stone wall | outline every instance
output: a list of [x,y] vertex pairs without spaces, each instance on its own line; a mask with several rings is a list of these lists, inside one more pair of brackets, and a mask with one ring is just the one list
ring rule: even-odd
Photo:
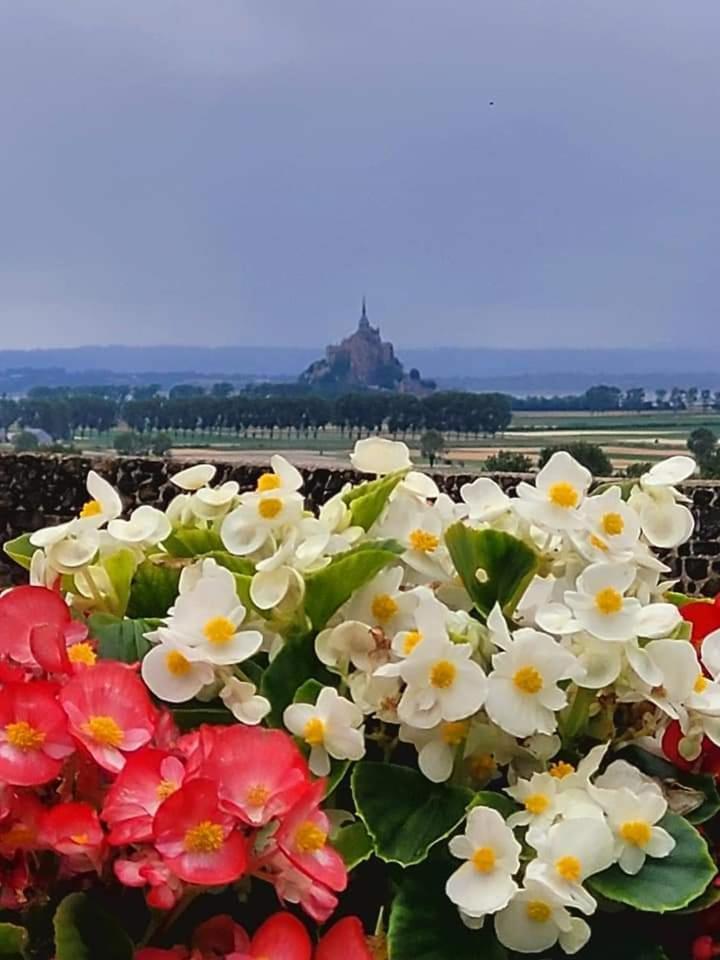
[[[94,468],[115,485],[122,495],[129,509],[142,503],[166,506],[178,490],[169,482],[169,477],[186,464],[155,458],[89,458],[74,456],[23,454],[0,454],[0,538],[4,541],[28,531],[67,520],[76,514],[86,500],[85,478],[89,469]],[[692,508],[696,518],[696,529],[692,540],[666,558],[681,581],[681,589],[690,594],[714,595],[720,592],[720,482],[696,482],[685,485],[684,491],[693,501]],[[358,479],[354,472],[318,468],[303,471],[306,482],[305,491],[310,504],[317,505],[339,490],[346,481]],[[263,469],[254,465],[240,465],[214,461],[218,468],[217,481],[232,479],[238,481],[242,490],[252,489]],[[466,475],[442,476],[436,478],[443,489],[457,499],[461,485],[474,478]],[[0,583],[21,581],[24,575],[12,562],[3,558],[0,562]],[[508,492],[522,479],[519,475],[504,474],[495,477]]]

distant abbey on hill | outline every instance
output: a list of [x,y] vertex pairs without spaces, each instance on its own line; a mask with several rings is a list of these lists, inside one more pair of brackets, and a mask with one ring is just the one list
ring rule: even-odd
[[325,357],[312,363],[299,377],[301,382],[321,388],[354,387],[380,388],[419,395],[424,395],[435,389],[435,383],[422,380],[419,371],[415,369],[406,374],[402,364],[396,356],[392,343],[382,340],[379,329],[371,326],[368,319],[365,298],[363,298],[361,315],[357,330],[337,344],[327,346]]

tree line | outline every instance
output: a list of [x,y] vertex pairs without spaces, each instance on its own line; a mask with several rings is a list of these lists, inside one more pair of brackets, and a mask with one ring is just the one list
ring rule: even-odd
[[702,389],[695,387],[674,387],[670,390],[660,388],[649,393],[643,387],[634,387],[624,391],[616,386],[598,385],[591,387],[582,394],[545,397],[541,396],[513,397],[513,409],[519,411],[534,411],[607,412],[623,410],[630,411],[679,411],[700,407],[703,411],[720,410],[720,390]]

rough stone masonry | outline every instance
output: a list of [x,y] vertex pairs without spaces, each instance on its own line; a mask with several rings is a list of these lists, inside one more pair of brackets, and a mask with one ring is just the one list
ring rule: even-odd
[[[93,458],[77,456],[26,454],[2,454],[0,458],[0,532],[3,542],[26,532],[65,521],[76,515],[87,498],[85,479],[89,469],[96,469],[120,491],[128,511],[143,503],[165,507],[178,491],[169,481],[169,476],[189,464],[154,458]],[[683,490],[691,499],[696,522],[693,538],[677,550],[668,553],[665,558],[680,581],[678,588],[688,593],[714,596],[720,592],[720,482],[694,481],[684,485]],[[305,491],[309,504],[316,506],[341,489],[344,483],[359,478],[352,470],[342,471],[318,468],[302,471],[305,477]],[[217,482],[235,479],[243,490],[253,489],[263,469],[255,465],[231,464],[212,459],[218,468]],[[460,487],[475,478],[468,475],[436,475],[439,486],[452,496],[458,499]],[[22,582],[25,573],[3,556],[0,560],[0,584]],[[494,477],[506,491],[511,492],[523,476],[510,474],[499,474]]]

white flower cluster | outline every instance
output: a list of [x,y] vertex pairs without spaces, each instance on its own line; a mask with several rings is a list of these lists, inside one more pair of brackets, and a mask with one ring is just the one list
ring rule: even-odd
[[[143,505],[123,521],[118,493],[95,473],[88,475],[89,500],[78,519],[34,534],[33,582],[46,583],[70,574],[78,603],[88,609],[114,594],[106,560],[122,548],[142,560],[164,560],[166,540],[182,530],[213,534],[220,548],[250,569],[249,590],[241,603],[234,571],[210,556],[183,560],[178,596],[150,637],[154,646],[143,662],[142,674],[149,688],[169,703],[220,696],[241,723],[259,723],[272,708],[241,667],[260,650],[274,657],[284,644],[283,628],[303,606],[309,576],[327,567],[337,556],[371,542],[391,541],[397,558],[352,594],[314,639],[317,658],[338,677],[338,686],[324,686],[312,703],[294,703],[284,711],[284,725],[307,745],[312,771],[327,776],[333,760],[359,760],[366,751],[366,729],[391,752],[401,743],[415,747],[421,772],[435,784],[451,780],[479,789],[499,778],[520,809],[506,821],[496,810],[477,806],[468,816],[465,835],[452,840],[451,853],[466,861],[449,880],[447,893],[471,926],[494,914],[497,937],[512,950],[538,952],[558,943],[568,954],[580,949],[589,935],[586,922],[568,911],[590,914],[596,906],[584,879],[616,862],[627,874],[639,871],[646,857],[668,856],[675,842],[658,824],[668,806],[659,788],[621,759],[597,774],[608,745],[593,749],[574,768],[563,758],[566,725],[577,720],[597,725],[596,740],[613,741],[613,711],[628,711],[622,737],[655,752],[669,723],[679,722],[681,754],[691,760],[699,755],[704,736],[720,746],[720,630],[705,640],[700,661],[676,606],[666,601],[668,568],[653,555],[653,548],[675,548],[691,535],[694,520],[678,487],[696,468],[691,458],[677,456],[656,465],[636,482],[591,490],[592,475],[565,452],[556,452],[531,483],[520,483],[513,498],[487,477],[462,486],[460,503],[440,492],[432,478],[413,470],[406,445],[377,438],[359,441],[351,460],[358,470],[380,477],[399,474],[380,512],[367,529],[357,523],[347,489],[312,514],[305,508],[300,472],[278,455],[253,491],[241,493],[235,481],[212,486],[216,468],[203,463],[171,477],[181,490],[165,512]],[[455,568],[445,533],[459,523],[472,531],[492,530],[512,535],[537,558],[537,572],[511,604],[478,617],[466,582]],[[516,830],[522,830],[533,858],[522,857]],[[481,565],[474,574],[481,587],[490,575]]]

